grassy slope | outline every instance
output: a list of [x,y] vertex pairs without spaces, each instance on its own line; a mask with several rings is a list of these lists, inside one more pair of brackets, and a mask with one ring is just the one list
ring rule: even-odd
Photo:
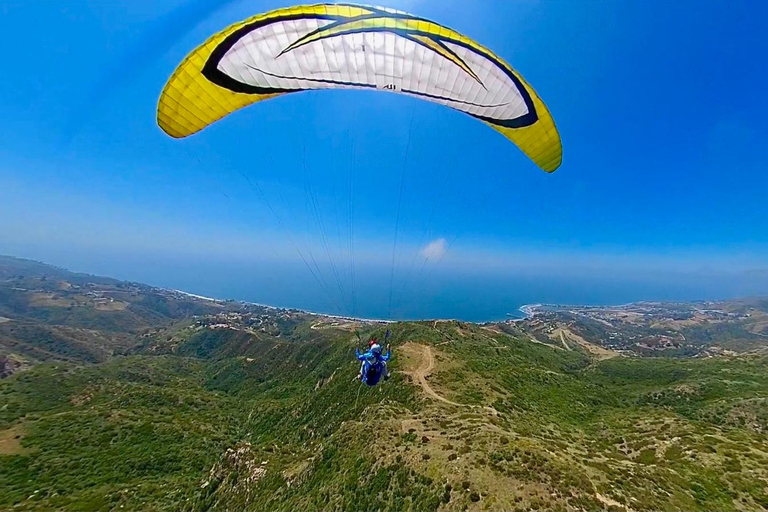
[[174,322],[184,320],[191,316],[216,313],[225,309],[224,305],[194,300],[179,294],[174,294],[139,284],[122,282],[112,279],[73,273],[37,262],[0,256],[0,316],[4,320],[0,325],[0,364],[7,356],[32,364],[49,361],[64,361],[76,363],[92,363],[105,361],[115,354],[125,354],[139,344],[139,334],[150,330],[166,328]]
[[[190,336],[172,355],[120,357],[94,366],[41,365],[0,382],[2,429],[22,429],[21,450],[0,457],[0,508],[102,510],[123,505],[129,509],[298,509],[411,510],[512,509],[598,509],[607,507],[652,510],[762,509],[768,506],[768,440],[768,360],[756,357],[681,360],[621,358],[597,363],[581,352],[566,352],[461,323],[404,323],[394,327],[396,351],[407,341],[431,346],[437,355],[438,371],[428,379],[438,393],[463,406],[453,406],[427,398],[399,372],[385,385],[369,390],[352,381],[357,367],[349,358],[353,343],[348,332],[310,330],[305,323],[289,339],[264,336],[243,339],[232,330]],[[403,369],[404,359],[394,360],[393,369]]]

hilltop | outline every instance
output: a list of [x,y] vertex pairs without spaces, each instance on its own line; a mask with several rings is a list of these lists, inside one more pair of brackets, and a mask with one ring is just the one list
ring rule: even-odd
[[[528,319],[480,325],[456,321],[404,322],[386,325],[229,301],[216,301],[149,286],[69,272],[33,262],[2,257],[0,263],[0,351],[7,377],[0,381],[0,480],[0,508],[30,510],[184,509],[333,510],[764,510],[768,505],[768,365],[766,321],[768,303],[761,299],[705,304],[640,304],[611,308],[536,306]],[[354,330],[380,337],[386,328],[393,330],[393,379],[370,390],[355,382]]]

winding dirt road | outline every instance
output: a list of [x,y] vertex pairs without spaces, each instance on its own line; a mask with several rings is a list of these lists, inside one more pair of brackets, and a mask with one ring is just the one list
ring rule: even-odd
[[[413,343],[405,346],[404,349],[414,355],[420,355],[419,365],[413,370],[401,372],[412,377],[414,383],[418,384],[429,397],[433,399],[449,405],[477,410],[485,410],[493,416],[499,416],[499,412],[492,406],[484,406],[469,404],[463,404],[451,401],[436,392],[430,385],[426,378],[433,372],[435,365],[435,359],[431,346]],[[498,429],[495,425],[491,427]]]
[[[427,395],[436,400],[455,406],[463,406],[465,405],[450,401],[433,390],[427,381],[427,377],[432,373],[435,364],[434,355],[430,346],[426,345],[421,345],[422,350],[421,359],[418,367],[412,371],[404,371],[403,373],[410,375],[414,380],[424,391]],[[417,344],[414,348],[419,346]]]

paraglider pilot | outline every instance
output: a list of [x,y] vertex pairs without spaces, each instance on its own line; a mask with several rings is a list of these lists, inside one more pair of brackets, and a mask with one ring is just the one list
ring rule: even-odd
[[[387,366],[387,361],[389,361],[391,356],[391,349],[389,344],[386,345],[387,350],[386,354],[382,354],[382,347],[374,337],[369,342],[369,350],[361,354],[356,347],[355,351],[357,359],[361,362],[361,367],[357,378],[369,386],[375,386],[382,379],[387,380],[389,377]],[[391,332],[387,329],[384,341],[388,341]]]

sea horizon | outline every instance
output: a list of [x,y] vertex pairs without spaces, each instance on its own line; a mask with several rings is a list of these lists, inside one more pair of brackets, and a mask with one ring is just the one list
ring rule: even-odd
[[664,273],[628,275],[608,271],[587,273],[568,270],[547,276],[535,271],[510,273],[479,272],[471,273],[443,268],[427,279],[406,286],[396,279],[390,291],[388,274],[376,269],[360,269],[353,302],[349,296],[334,295],[317,285],[299,268],[288,266],[266,269],[258,265],[184,259],[134,259],[129,256],[104,258],[96,255],[36,255],[13,256],[25,257],[72,271],[113,278],[219,300],[234,300],[283,309],[299,310],[314,314],[381,321],[422,320],[456,320],[480,323],[522,318],[521,307],[533,304],[551,304],[593,306],[612,306],[643,301],[661,302],[665,301],[680,302],[719,300],[766,295],[766,283],[750,274],[726,274],[709,276],[706,280],[695,274]]

